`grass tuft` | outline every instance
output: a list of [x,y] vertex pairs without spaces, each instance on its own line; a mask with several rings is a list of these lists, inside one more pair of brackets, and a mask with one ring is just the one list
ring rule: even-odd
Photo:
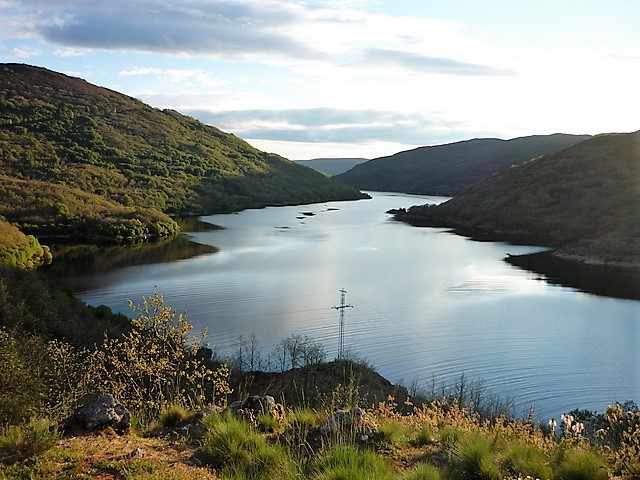
[[494,461],[493,454],[493,447],[490,441],[486,437],[476,434],[467,434],[457,445],[455,452],[455,457],[451,465],[452,470],[455,478],[468,478],[480,480],[499,480],[503,478],[502,472],[498,466]]
[[250,424],[233,416],[231,413],[222,415],[213,415],[205,419],[205,432],[201,442],[201,450],[203,460],[220,471],[223,478],[269,479],[274,478],[284,479],[296,477],[297,467],[290,457],[286,449],[278,445],[271,445],[265,437],[252,428]]
[[544,452],[532,445],[526,445],[515,443],[508,446],[502,455],[501,464],[505,471],[512,475],[527,476],[544,479],[552,478],[552,469],[549,465],[549,458]]
[[412,469],[406,472],[402,478],[402,480],[442,480],[443,477],[438,469],[434,465],[423,463],[418,465]]
[[314,480],[390,480],[395,478],[393,469],[382,457],[371,451],[358,449],[355,445],[337,444],[326,449],[312,465],[312,473],[311,478]]
[[158,421],[163,428],[175,428],[185,423],[192,421],[193,417],[193,413],[187,409],[179,405],[170,405],[161,411]]
[[8,426],[0,436],[0,451],[3,461],[10,463],[28,458],[43,453],[52,447],[59,438],[59,434],[54,423],[48,419],[42,418],[32,418],[29,423],[23,426]]
[[569,452],[564,452],[562,459],[555,471],[556,477],[565,480],[605,480],[609,478],[608,472],[604,460],[592,451],[584,449],[574,449]]

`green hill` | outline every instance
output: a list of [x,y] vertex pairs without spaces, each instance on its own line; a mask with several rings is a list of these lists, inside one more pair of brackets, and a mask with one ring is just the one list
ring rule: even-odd
[[604,134],[591,138],[563,151],[536,159],[484,180],[449,201],[437,206],[412,207],[405,213],[400,212],[398,218],[419,225],[454,227],[481,237],[525,242],[557,247],[556,255],[573,258],[590,263],[611,263],[640,266],[640,131],[626,134]]
[[406,193],[454,196],[483,178],[539,156],[559,151],[589,137],[584,135],[555,134],[544,136],[533,136],[504,140],[493,138],[476,139],[442,145],[423,147],[371,160],[333,178],[344,183],[366,190],[402,192]]
[[31,268],[40,264],[51,260],[51,254],[47,246],[41,246],[37,239],[31,235],[26,235],[16,227],[8,223],[5,219],[0,216],[0,263],[25,268]]
[[241,139],[171,110],[158,110],[128,96],[47,69],[19,64],[1,64],[0,69],[0,214],[24,232],[36,235],[49,234],[96,238],[133,237],[172,234],[178,227],[167,214],[207,214],[237,211],[245,208],[363,198],[362,194],[353,188],[332,181],[323,175],[276,155],[257,150]]

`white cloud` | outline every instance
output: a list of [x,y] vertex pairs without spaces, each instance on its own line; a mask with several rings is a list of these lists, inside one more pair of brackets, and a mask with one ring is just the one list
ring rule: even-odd
[[86,51],[78,49],[64,48],[66,49],[58,49],[54,52],[54,56],[59,57],[76,57],[85,55]]
[[455,22],[418,18],[398,17],[362,10],[361,2],[339,5],[310,5],[282,0],[208,1],[191,0],[175,4],[157,0],[142,0],[133,3],[123,0],[87,4],[84,0],[68,0],[54,4],[40,0],[16,0],[24,22],[44,40],[73,48],[112,49],[196,55],[214,58],[251,58],[269,63],[278,61],[287,63],[305,61],[342,64],[356,61],[415,68],[453,74],[495,74],[500,68],[469,58],[469,50],[482,51],[462,34],[463,27]]
[[11,53],[16,57],[22,59],[26,59],[38,56],[43,52],[39,49],[31,47],[17,47],[12,49],[11,48]]
[[[100,82],[158,107],[196,113],[206,121],[238,135],[261,142],[282,142],[289,152],[293,145],[340,146],[424,145],[481,136],[511,137],[539,133],[596,133],[609,130],[631,131],[638,128],[635,112],[640,109],[636,83],[640,75],[640,51],[634,41],[586,45],[565,34],[563,22],[551,23],[562,29],[552,32],[562,43],[540,42],[541,26],[518,17],[515,25],[503,26],[486,9],[478,7],[470,17],[447,6],[431,7],[416,1],[404,11],[448,12],[448,19],[394,15],[395,3],[374,1],[294,0],[151,0],[91,2],[84,0],[15,0],[0,13],[0,32],[7,52],[21,44],[32,50],[16,50],[15,56],[56,50],[58,66],[64,58],[66,69],[101,71]],[[518,26],[525,26],[523,34],[535,32],[536,37],[500,38],[500,31],[519,34]],[[85,53],[74,65],[70,55],[75,52]],[[565,27],[579,35],[579,22]],[[614,25],[618,16],[610,17],[609,24]],[[22,39],[36,34],[34,42]],[[0,8],[9,4],[0,0]]]
[[164,69],[153,67],[136,67],[129,70],[123,70],[119,72],[119,76],[124,77],[149,76],[154,76],[158,81],[173,84],[179,84],[184,87],[196,86],[203,87],[215,87],[227,84],[227,80],[218,78],[200,69]]
[[162,70],[158,68],[150,67],[136,67],[130,70],[124,70],[119,72],[119,76],[127,77],[132,76],[141,76],[145,75],[158,74],[162,72]]

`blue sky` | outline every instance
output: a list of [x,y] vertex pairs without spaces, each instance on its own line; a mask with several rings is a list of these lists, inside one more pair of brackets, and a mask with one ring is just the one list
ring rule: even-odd
[[301,1],[257,0],[0,0],[0,61],[32,64],[62,72],[128,94],[159,108],[172,108],[244,138],[257,147],[293,159],[325,157],[377,157],[416,147],[480,137],[510,138],[532,134],[628,132],[640,129],[640,29],[640,2],[636,0],[520,0],[387,1],[383,0]]

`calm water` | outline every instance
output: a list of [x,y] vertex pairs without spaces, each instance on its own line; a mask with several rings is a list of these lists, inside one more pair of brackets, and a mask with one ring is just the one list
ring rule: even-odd
[[265,353],[273,350],[275,343],[291,334],[307,335],[323,343],[330,357],[335,356],[338,344],[338,321],[339,289],[347,289],[347,302],[355,307],[346,310],[345,346],[370,361],[382,375],[395,382],[414,383],[453,382],[461,376],[482,381],[491,392],[514,399],[521,415],[533,404],[537,417],[548,418],[577,407],[603,411],[611,401],[640,400],[640,302],[595,296],[545,282],[541,277],[504,263],[505,255],[541,251],[538,247],[475,242],[439,229],[417,228],[393,221],[385,210],[421,203],[438,202],[443,198],[375,193],[372,200],[250,210],[237,214],[202,217],[225,229],[189,234],[195,242],[218,247],[218,251],[185,260],[124,267],[97,274],[76,274],[74,281],[78,295],[91,305],[104,304],[128,314],[127,298],[137,301],[157,289],[178,312],[185,312],[197,330],[208,328],[210,342],[221,355],[230,354],[237,336],[255,333]]

